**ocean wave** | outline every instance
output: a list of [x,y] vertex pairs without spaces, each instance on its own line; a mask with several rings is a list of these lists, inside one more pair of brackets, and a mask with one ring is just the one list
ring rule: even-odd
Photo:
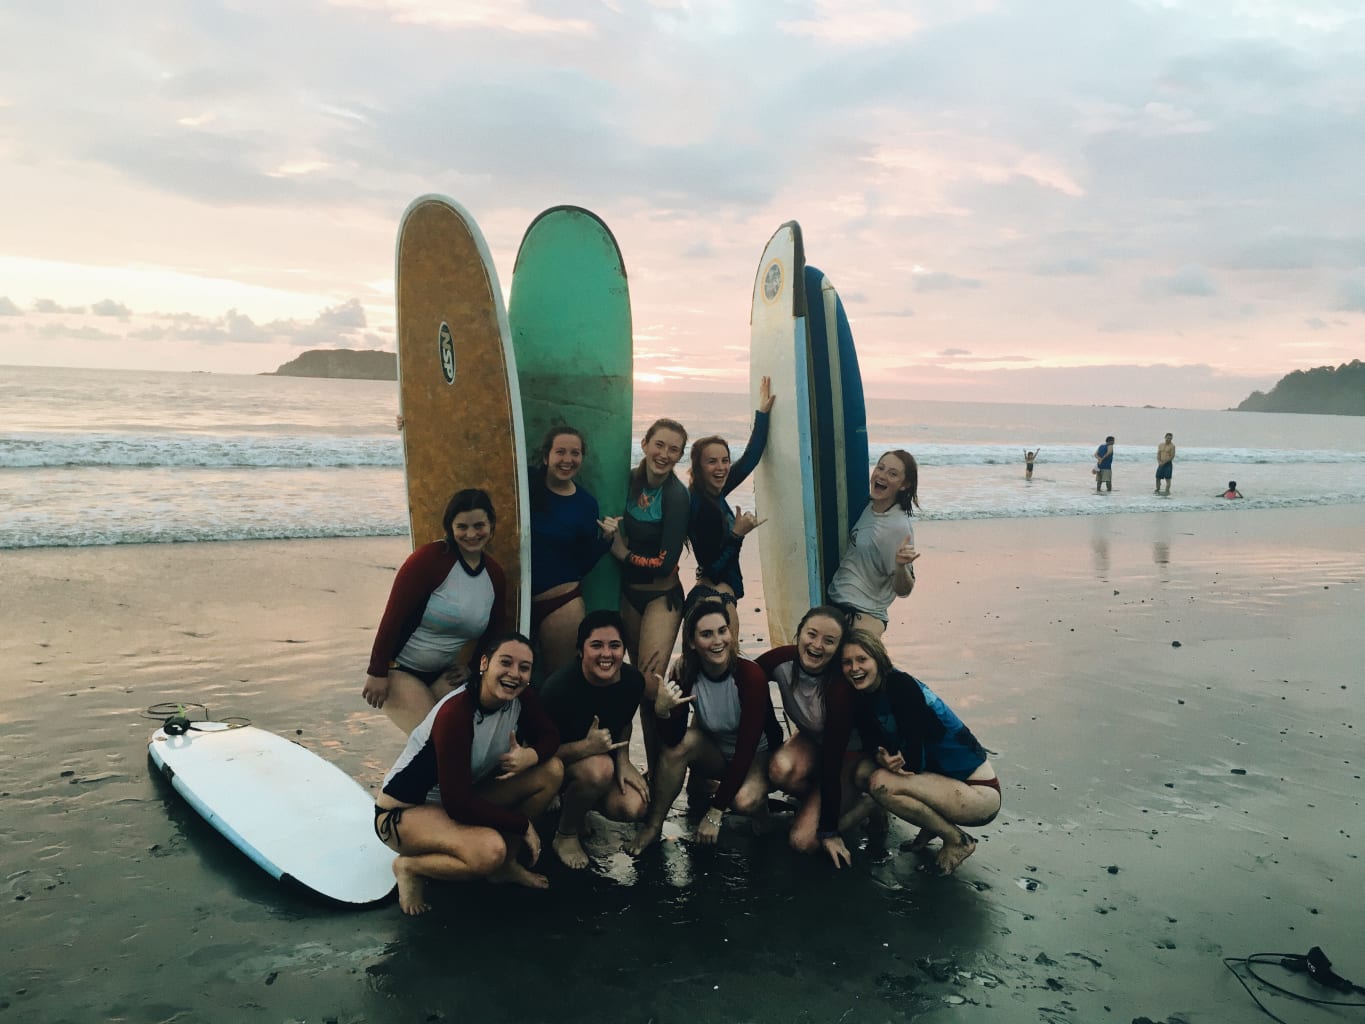
[[97,467],[138,468],[317,468],[402,467],[403,461],[401,442],[395,437],[349,437],[294,435],[267,436],[107,433],[31,434],[0,435],[0,468],[15,469]]

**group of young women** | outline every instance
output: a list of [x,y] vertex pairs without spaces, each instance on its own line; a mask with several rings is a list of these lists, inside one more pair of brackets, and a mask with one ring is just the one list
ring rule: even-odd
[[[548,676],[580,656],[584,685],[609,686],[620,677],[620,656],[587,654],[580,624],[593,625],[592,648],[605,652],[613,629],[644,679],[638,710],[648,770],[611,818],[642,821],[627,850],[637,855],[656,842],[687,775],[717,783],[693,838],[714,844],[726,812],[750,815],[759,831],[767,823],[769,790],[780,789],[800,801],[789,836],[795,850],[826,853],[837,868],[852,861],[841,832],[891,813],[920,828],[911,849],[942,841],[928,868],[947,875],[972,853],[975,841],[962,829],[990,822],[1000,809],[1000,787],[984,748],[928,686],[894,668],[880,639],[891,602],[914,588],[912,510],[917,504],[917,465],[908,451],[884,454],[870,475],[868,504],[852,530],[848,552],[828,587],[829,604],[810,609],[798,625],[795,642],[751,660],[739,654],[737,600],[744,592],[738,557],[745,536],[763,522],[726,500],[762,458],[773,399],[766,378],[744,457],[732,464],[727,441],[712,435],[692,443],[690,487],[674,471],[687,446],[687,431],[677,421],[658,419],[646,432],[621,516],[603,516],[594,497],[575,481],[588,451],[585,435],[569,426],[554,427],[543,440],[532,484],[532,636],[503,631],[504,572],[485,551],[497,519],[484,491],[460,490],[445,509],[443,540],[418,548],[399,570],[373,646],[363,695],[410,735],[403,753],[385,778],[375,809],[375,833],[398,854],[394,866],[404,911],[425,911],[422,879],[482,877],[542,888],[547,879],[532,871],[541,847],[532,822],[564,788],[584,788],[584,764],[567,776],[559,752],[611,754],[618,778],[624,745],[597,722],[567,749],[530,682],[533,668]],[[620,619],[585,624],[581,580],[606,553],[621,563]],[[575,812],[572,832],[556,836],[555,849],[571,868],[588,863],[576,836],[582,813]],[[677,567],[688,542],[697,562],[697,582],[685,593]],[[774,682],[792,735],[785,738],[769,695]],[[667,664],[682,627],[682,655]],[[438,784],[441,804],[426,803]]]

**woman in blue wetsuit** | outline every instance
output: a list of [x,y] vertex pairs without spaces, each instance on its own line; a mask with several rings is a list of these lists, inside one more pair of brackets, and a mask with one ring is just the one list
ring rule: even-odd
[[770,379],[766,376],[761,379],[759,405],[755,415],[752,431],[739,462],[732,465],[729,445],[723,438],[713,435],[696,440],[691,447],[690,506],[688,537],[697,563],[696,584],[688,595],[687,606],[703,598],[721,600],[726,607],[732,637],[738,638],[737,601],[744,593],[739,557],[744,537],[761,523],[753,513],[731,508],[726,498],[752,473],[765,449],[773,398],[770,391]]
[[988,824],[1000,813],[1002,797],[999,779],[982,745],[949,707],[921,681],[894,668],[880,639],[867,631],[853,630],[844,640],[840,657],[844,675],[855,691],[854,719],[868,756],[855,770],[855,785],[866,793],[861,802],[865,811],[876,805],[921,829],[906,849],[921,850],[936,837],[942,839],[942,847],[925,869],[943,876],[953,873],[974,851],[977,841],[963,829]]
[[539,663],[546,677],[574,657],[577,629],[586,612],[581,581],[610,548],[616,520],[602,520],[596,498],[575,480],[589,451],[582,433],[570,425],[559,425],[548,430],[538,451],[538,465],[530,473],[531,548],[531,635],[539,650]]

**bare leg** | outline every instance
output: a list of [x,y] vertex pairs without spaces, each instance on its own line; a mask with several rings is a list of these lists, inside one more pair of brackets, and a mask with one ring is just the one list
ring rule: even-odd
[[865,631],[875,637],[881,637],[887,627],[879,618],[859,612],[854,614],[850,630],[858,630]]
[[714,743],[697,728],[691,727],[676,747],[663,747],[654,773],[649,815],[627,848],[627,852],[636,856],[659,839],[664,820],[681,790],[689,765],[695,765],[696,770],[711,776],[717,776],[724,772],[724,760]]
[[[480,797],[500,806],[517,811],[533,820],[541,814],[558,793],[563,780],[564,766],[558,758],[554,757],[506,780],[490,779],[475,790]],[[509,882],[533,888],[547,888],[549,883],[545,876],[530,871],[519,863],[518,856],[524,843],[522,836],[505,836],[506,854],[503,864],[489,879],[494,882]]]
[[398,853],[392,867],[398,886],[400,905],[405,913],[415,915],[429,909],[424,897],[424,878],[467,879],[492,876],[506,857],[506,847],[501,835],[493,829],[463,825],[451,820],[439,806],[423,805],[405,809],[398,831],[402,839],[391,838],[387,844]]
[[733,811],[750,816],[753,829],[756,834],[764,834],[770,830],[772,826],[768,805],[768,798],[770,790],[768,782],[768,765],[770,757],[768,751],[760,751],[755,754],[752,763],[731,804]]
[[580,597],[568,602],[547,616],[540,624],[536,638],[540,653],[538,669],[547,677],[574,657],[578,627],[587,612],[584,600]]
[[[732,638],[737,650],[740,641],[739,620],[737,609],[737,601],[725,601],[724,604]],[[716,583],[705,577],[699,577],[696,584],[710,587],[733,598],[734,594],[733,588],[728,584],[722,583]]]
[[[681,608],[669,610],[667,600],[662,596],[651,601],[640,618],[638,660],[634,662],[646,676],[647,681],[653,671],[663,675],[667,668],[681,623]],[[641,723],[648,770],[652,775],[659,755],[659,742],[654,715],[642,704]],[[654,688],[647,686],[647,697],[652,702]]]
[[417,727],[435,705],[437,698],[430,687],[419,679],[399,669],[393,669],[388,673],[389,691],[382,709],[389,719],[407,735]]
[[557,856],[568,868],[581,869],[588,865],[589,859],[581,844],[579,837],[585,814],[604,797],[614,781],[614,764],[611,755],[601,754],[584,758],[566,766],[560,818],[552,844]]
[[904,775],[879,769],[869,779],[869,791],[875,801],[891,813],[941,839],[943,844],[935,859],[934,866],[937,874],[949,875],[975,850],[976,840],[963,830],[962,825],[985,824],[994,818],[1000,807],[1000,795],[990,788],[969,785],[958,780],[930,773]]

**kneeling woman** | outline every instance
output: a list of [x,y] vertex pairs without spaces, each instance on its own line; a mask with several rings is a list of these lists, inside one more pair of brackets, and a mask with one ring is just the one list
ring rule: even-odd
[[[706,599],[690,610],[683,627],[683,652],[676,676],[659,685],[653,707],[662,741],[648,817],[627,850],[636,855],[658,840],[665,817],[679,793],[689,767],[699,776],[720,780],[720,784],[693,838],[704,846],[716,843],[724,813],[728,810],[758,816],[767,816],[767,752],[776,745],[778,733],[765,675],[755,662],[737,656],[724,604]],[[695,704],[695,723],[688,725],[688,703]]]
[[861,755],[852,741],[855,693],[841,673],[838,656],[846,628],[843,612],[829,605],[809,609],[798,625],[795,644],[776,648],[761,656],[756,663],[778,687],[786,717],[796,730],[771,756],[768,773],[771,785],[800,800],[789,834],[790,845],[801,853],[827,852],[837,869],[852,859],[839,833],[841,807],[854,805],[853,775]]
[[975,850],[976,840],[962,829],[989,824],[1001,809],[1001,785],[983,747],[952,710],[922,682],[893,667],[880,638],[856,629],[845,639],[841,654],[842,671],[857,693],[855,716],[866,752],[875,752],[875,759],[860,762],[855,781],[878,806],[921,829],[909,848],[921,849],[936,836],[943,842],[931,869],[941,875],[951,874]]
[[[501,637],[480,663],[481,678],[444,696],[411,734],[401,756],[387,774],[376,802],[374,827],[378,837],[399,854],[393,864],[403,911],[416,915],[428,909],[423,896],[424,878],[463,879],[486,877],[495,882],[510,882],[533,888],[547,888],[547,880],[518,861],[524,849],[530,867],[539,859],[540,843],[533,821],[556,795],[563,777],[563,765],[555,756],[559,735],[529,685],[534,657],[529,641],[518,633]],[[439,784],[441,804],[426,803],[429,792]]]

